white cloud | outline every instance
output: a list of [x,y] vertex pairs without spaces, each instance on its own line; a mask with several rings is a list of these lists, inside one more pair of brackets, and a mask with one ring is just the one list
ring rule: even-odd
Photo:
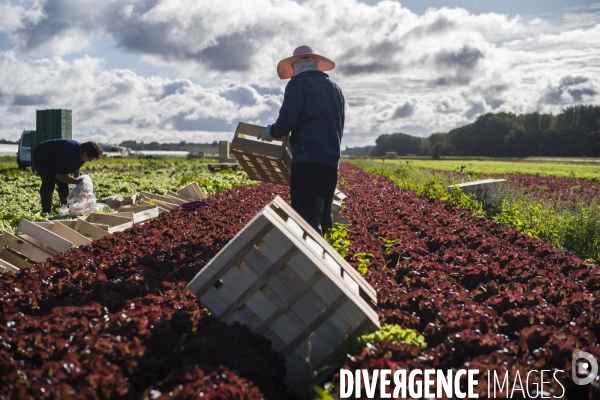
[[[472,121],[479,114],[492,111],[523,112],[556,112],[567,105],[600,102],[600,11],[567,14],[557,19],[511,17],[493,13],[474,15],[461,8],[430,9],[421,16],[413,13],[396,1],[382,1],[371,7],[353,0],[310,0],[300,4],[290,0],[266,0],[214,2],[207,0],[113,0],[105,3],[88,0],[38,0],[30,6],[0,0],[0,29],[8,34],[15,48],[0,57],[0,107],[7,116],[0,127],[4,135],[22,126],[25,112],[33,116],[36,108],[73,108],[75,119],[74,132],[98,134],[162,141],[182,140],[199,141],[230,137],[238,120],[263,124],[271,123],[277,116],[285,83],[276,77],[276,62],[290,55],[296,46],[306,43],[338,64],[330,75],[344,91],[348,105],[345,144],[351,146],[371,144],[379,134],[404,130],[416,134],[445,131]],[[138,55],[144,60],[166,69],[181,79],[139,76],[129,70],[110,70],[101,59],[81,55],[82,49],[92,50],[98,38],[109,39],[124,52]],[[570,79],[581,80],[572,85]]]
[[3,122],[2,131],[15,135],[22,129],[35,129],[35,110],[49,107],[73,109],[73,129],[75,138],[86,139],[101,132],[113,142],[136,138],[148,141],[168,141],[178,139],[193,141],[210,141],[228,138],[239,120],[258,123],[277,112],[282,96],[269,94],[259,95],[256,89],[244,84],[218,86],[205,88],[186,79],[171,80],[154,77],[147,78],[141,77],[129,70],[104,70],[102,60],[85,57],[67,62],[60,58],[38,60],[27,62],[17,59],[13,52],[0,53],[1,86],[0,109],[3,115],[9,116]]
[[13,31],[22,27],[22,18],[25,12],[24,8],[20,6],[11,5],[10,3],[0,2],[0,25],[3,31]]

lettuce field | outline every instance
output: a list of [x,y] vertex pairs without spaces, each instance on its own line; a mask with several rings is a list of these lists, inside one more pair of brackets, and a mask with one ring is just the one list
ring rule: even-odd
[[[596,263],[600,262],[600,185],[597,181],[542,175],[528,175],[522,173],[522,166],[518,165],[505,174],[472,174],[443,170],[433,170],[404,164],[361,161],[356,163],[368,171],[392,179],[400,187],[412,190],[423,196],[434,199],[440,199],[471,211],[551,244],[558,248],[569,250],[585,260]],[[482,204],[461,196],[452,196],[447,193],[446,186],[483,178],[500,178],[508,180],[508,188],[500,192],[493,204]]]
[[[424,168],[441,171],[447,171],[460,172],[460,165],[464,165],[463,172],[470,174],[482,175],[485,174],[516,174],[578,179],[583,180],[587,180],[596,182],[600,181],[600,170],[598,167],[600,160],[596,159],[587,159],[581,158],[574,162],[560,161],[556,159],[551,159],[547,161],[533,160],[534,161],[522,160],[507,161],[509,160],[498,161],[487,159],[478,160],[474,158],[470,159],[459,159],[445,158],[441,160],[422,159],[414,160],[408,162],[415,167]],[[406,160],[397,159],[395,160],[386,160],[386,164],[405,164]]]
[[[594,229],[570,223],[572,242],[559,228],[570,218],[582,218],[579,208],[585,209],[591,226],[597,201],[594,188],[588,190],[590,198],[575,200],[524,192],[516,182],[498,205],[484,205],[458,192],[448,196],[443,186],[457,177],[399,165],[383,166],[341,164],[338,188],[348,196],[341,213],[351,224],[337,227],[328,239],[376,290],[382,333],[357,340],[338,354],[346,369],[480,369],[477,392],[486,399],[489,374],[524,376],[532,369],[561,370],[556,380],[544,386],[545,395],[575,400],[587,398],[590,387],[575,385],[571,373],[573,352],[581,349],[600,359],[600,271],[593,253],[599,237]],[[174,210],[125,231],[107,236],[16,273],[6,272],[0,278],[0,398],[79,399],[295,399],[283,384],[285,370],[283,357],[271,350],[270,342],[240,325],[226,326],[214,318],[185,286],[276,194],[289,202],[288,187],[250,183],[243,172],[210,173],[200,160],[137,160],[123,162],[108,160],[86,167],[96,185],[97,197],[115,194],[129,195],[141,190],[160,193],[196,180],[207,195],[207,205],[192,211]],[[11,167],[9,159],[1,166],[2,216],[5,231],[15,227],[14,218],[36,218],[37,182],[34,174]],[[314,391],[314,398],[335,398],[339,393],[338,373]],[[575,251],[589,251],[592,256],[578,256],[566,248],[581,242]],[[531,389],[540,387],[539,374],[526,382]],[[556,236],[542,236],[546,229],[557,229]],[[12,207],[22,195],[25,200],[16,208]],[[541,215],[553,219],[551,228]],[[554,217],[542,213],[554,209]],[[530,209],[541,206],[538,215]]]
[[[80,173],[90,175],[94,186],[94,193],[99,203],[105,197],[118,194],[129,196],[144,191],[152,193],[162,194],[167,190],[177,190],[192,181],[198,182],[205,195],[209,196],[219,191],[230,189],[237,186],[254,184],[243,171],[232,171],[226,170],[216,173],[208,171],[206,159],[135,159],[106,159],[84,164]],[[14,157],[0,157],[0,231],[13,231],[22,217],[36,221],[42,219],[38,192],[41,181],[37,175],[28,168],[23,171],[19,170]],[[56,214],[60,206],[57,193],[54,194],[53,210]]]

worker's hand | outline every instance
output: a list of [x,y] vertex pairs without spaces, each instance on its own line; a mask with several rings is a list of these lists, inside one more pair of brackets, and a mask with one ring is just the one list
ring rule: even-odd
[[258,137],[259,139],[270,142],[274,140],[275,138],[271,135],[270,130],[271,125],[268,125],[260,134]]
[[73,181],[73,183],[76,185],[82,182],[83,180],[83,178],[73,178],[74,183]]

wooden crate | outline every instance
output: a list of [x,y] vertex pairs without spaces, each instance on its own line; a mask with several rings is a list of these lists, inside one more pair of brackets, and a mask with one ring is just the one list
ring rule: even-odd
[[343,204],[341,201],[337,200],[334,199],[332,202],[332,210],[333,210],[339,213],[341,211],[342,205]]
[[347,197],[347,196],[336,188],[334,194],[334,200],[338,201],[343,203]]
[[150,199],[155,201],[159,201],[165,203],[174,204],[172,205],[176,206],[187,203],[186,202],[186,201],[179,199],[179,198],[167,195],[160,195],[147,192],[141,192],[140,194],[142,199]]
[[167,210],[171,210],[176,208],[179,206],[176,204],[172,203],[169,201],[159,200],[155,198],[147,196],[142,193],[140,199],[141,199],[140,204],[145,205],[151,205],[153,204]]
[[5,248],[0,248],[0,260],[2,260],[4,265],[8,264],[9,265],[20,270],[28,267],[34,264],[23,257]]
[[197,182],[193,182],[188,185],[180,189],[178,192],[179,195],[192,199],[192,201],[196,201],[203,200],[205,197],[202,192]]
[[118,209],[122,206],[135,204],[137,195],[132,195],[134,196],[124,198],[124,200],[120,201],[106,198],[101,202],[105,204],[114,209]]
[[141,199],[139,204],[143,206],[156,206],[158,209],[159,214],[161,213],[170,211],[172,209],[161,207],[161,205],[156,203],[153,201],[151,201],[155,204],[151,204],[149,200],[147,199]]
[[108,230],[110,226],[103,224],[96,224],[88,222],[80,218],[72,220],[63,220],[55,221],[67,226],[77,232],[89,238],[94,239],[99,239],[109,234]]
[[41,248],[47,251],[53,255],[59,254],[60,252],[50,247],[44,243],[22,232],[19,232],[17,237],[24,240],[29,243]]
[[179,196],[177,197],[171,196],[166,194],[163,196],[169,198],[169,202],[178,206],[184,204],[188,203],[190,202],[179,198]]
[[[42,243],[45,249],[56,253],[67,251],[73,246],[73,243],[69,240],[51,231],[28,220],[22,219],[19,224],[16,231],[18,237],[19,236],[25,235],[35,240],[34,244]],[[25,239],[29,241],[26,237]]]
[[71,242],[75,246],[80,246],[91,242],[90,238],[78,232],[74,228],[74,224],[70,223],[71,222],[63,223],[56,221],[50,221],[46,220],[41,222],[33,222],[35,225],[40,226],[46,229]]
[[334,193],[334,197],[332,203],[332,218],[334,223],[349,224],[349,221],[342,216],[341,216],[340,212],[345,199],[348,197],[336,188]]
[[216,317],[230,324],[236,321],[248,325],[254,333],[261,334],[272,341],[273,347],[285,357],[287,372],[286,383],[300,398],[306,394],[313,380],[313,372],[326,366],[336,368],[335,350],[348,335],[356,331],[373,331],[379,328],[378,318],[372,306],[376,304],[375,290],[289,206],[279,196],[260,212],[197,274],[188,287]]
[[0,249],[2,249],[6,246],[12,250],[21,254],[27,258],[36,262],[42,262],[53,256],[53,253],[29,242],[22,238],[13,235],[7,232],[5,232],[0,238]]
[[19,271],[19,268],[9,263],[4,261],[5,260],[0,259],[0,273],[3,273],[8,271],[17,272]]
[[41,222],[36,222],[35,225],[41,226],[72,243],[72,245],[77,247],[83,245],[91,243],[91,239],[85,236],[73,229],[68,226],[68,225],[57,222],[50,222],[51,226],[47,226],[48,223]]
[[[506,189],[507,185],[507,179],[487,179],[483,180],[473,181],[455,185],[460,187],[463,192],[468,195],[474,195],[479,201],[486,202],[495,201],[496,196],[498,195],[500,191]],[[451,194],[453,186],[448,186],[447,189]]]
[[158,217],[159,213],[159,209],[157,205],[136,205],[132,206],[124,206],[119,209],[120,212],[133,212],[133,223],[138,224],[150,219]]
[[186,195],[182,195],[176,192],[174,192],[169,190],[165,192],[165,195],[177,198],[184,201],[188,203],[194,201],[194,199]]
[[234,138],[232,142],[231,150],[238,162],[244,169],[251,179],[286,185],[290,186],[291,176],[291,162],[292,158],[291,151],[288,144],[288,136],[269,142],[261,141],[257,138],[265,127],[240,122],[237,127]]
[[133,219],[125,217],[108,214],[95,213],[91,213],[85,220],[88,222],[93,223],[105,224],[109,226],[108,231],[110,233],[119,232],[132,227],[133,225]]

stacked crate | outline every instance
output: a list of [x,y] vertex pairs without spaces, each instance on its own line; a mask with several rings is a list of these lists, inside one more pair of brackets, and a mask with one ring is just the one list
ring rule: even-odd
[[22,219],[17,227],[16,236],[6,232],[0,236],[0,272],[15,271],[43,261],[61,252],[90,243],[95,239],[99,239],[114,232],[118,232],[131,227],[135,224],[142,223],[148,219],[158,216],[158,207],[153,205],[149,207],[127,206],[126,212],[121,206],[121,211],[109,214],[92,213],[85,218],[80,218],[69,220],[63,220],[35,222]]
[[292,158],[291,151],[288,144],[288,136],[268,142],[260,141],[258,137],[265,127],[240,122],[237,127],[231,147],[231,150],[239,163],[247,173],[251,179],[286,185],[290,186],[291,178],[291,162]]
[[163,195],[159,195],[146,192],[141,192],[140,197],[140,204],[145,205],[156,204],[160,213],[169,211],[178,207],[183,204],[202,200],[205,198],[199,186],[196,182],[193,182],[188,185],[181,188],[178,192],[168,191]]
[[82,220],[33,222],[23,219],[19,223],[15,236],[7,232],[0,235],[0,272],[11,271],[15,272],[21,269],[26,268],[35,263],[41,262],[61,252],[89,243],[94,239],[102,237],[110,233],[102,227]]
[[114,196],[105,197],[102,202],[102,203],[106,204],[113,209],[119,209],[121,206],[132,205],[136,203],[137,195],[126,197],[122,199],[124,200],[118,200],[114,198]]
[[4,233],[0,238],[0,272],[11,271],[16,273],[19,269],[26,268],[34,262],[42,262],[55,254],[26,240],[22,237],[16,236],[9,233]]
[[45,110],[36,110],[36,129],[31,138],[31,148],[34,149],[36,145],[44,141],[54,139],[72,139],[72,110],[60,109],[49,109]]
[[288,205],[281,198],[277,198],[255,216],[189,283],[188,287],[216,317],[229,324],[237,321],[250,327],[253,333],[260,334],[271,340],[273,347],[286,358],[286,384],[300,397],[305,396],[313,383],[323,378],[331,369],[314,378],[313,373],[327,367],[338,369],[335,351],[347,335],[357,332],[373,331],[379,328],[378,318],[372,306],[376,305],[376,291]]
[[219,141],[219,163],[228,163],[229,161],[229,156],[230,150],[229,145],[230,145],[229,141]]
[[[36,130],[31,132],[31,149],[32,153],[36,146],[41,142],[54,139],[72,139],[72,110],[54,109],[49,109],[45,110],[36,110]],[[32,163],[31,167],[35,172],[35,167]]]
[[349,221],[340,214],[344,201],[347,197],[346,195],[337,189],[334,191],[334,196],[332,204],[332,218],[334,223],[349,224]]
[[109,205],[119,211],[107,214],[101,213],[91,213],[87,217],[70,220],[63,220],[34,222],[22,219],[17,227],[16,236],[6,232],[0,236],[0,273],[7,271],[17,271],[43,261],[61,252],[90,243],[93,239],[98,239],[115,232],[119,232],[158,216],[160,212],[165,212],[187,203],[205,199],[197,183],[193,183],[181,188],[177,193],[168,190],[163,196],[141,191],[139,204],[135,204],[136,196],[126,198],[122,201],[111,201]]

